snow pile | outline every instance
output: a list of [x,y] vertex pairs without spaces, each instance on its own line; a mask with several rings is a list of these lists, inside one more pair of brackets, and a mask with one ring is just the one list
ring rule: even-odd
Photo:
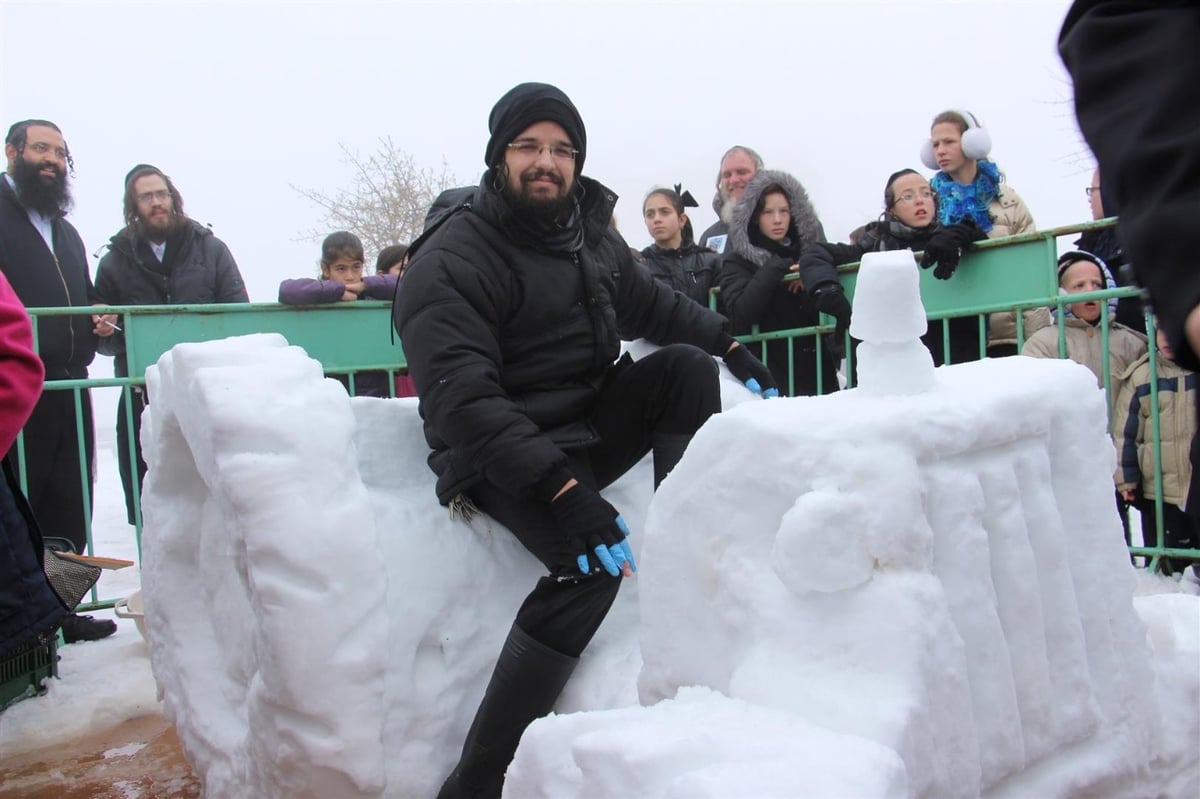
[[[531,725],[510,770],[506,793],[515,796],[885,796],[1058,795],[1101,788],[1123,794],[1186,791],[1197,786],[1197,598],[1172,596],[1133,612],[1132,574],[1111,500],[1112,451],[1103,431],[1104,401],[1088,370],[1071,363],[1014,359],[937,369],[932,389],[895,396],[854,391],[822,398],[758,401],[731,382],[722,387],[729,410],[707,424],[652,502],[647,461],[604,493],[632,525],[640,573],[628,581],[552,715]],[[436,502],[415,400],[352,399],[311,360],[277,336],[261,335],[174,348],[150,376],[143,578],[151,661],[170,717],[209,796],[432,796],[455,759],[512,618],[543,568],[490,518],[452,519]]]
[[[1111,447],[1103,430],[1104,402],[1087,370],[1072,363],[1015,358],[939,369],[936,391],[906,397],[874,397],[857,392],[739,407],[706,424],[651,506],[641,572],[641,699],[646,704],[671,697],[680,686],[702,685],[749,703],[790,711],[827,729],[874,740],[899,753],[907,767],[909,796],[975,796],[1037,762],[1086,738],[1105,745],[1111,770],[1131,773],[1158,744],[1157,712],[1144,691],[1152,682],[1145,632],[1131,606],[1132,578],[1111,496]],[[726,456],[734,443],[754,456],[754,468]],[[727,515],[687,512],[699,505],[737,508]]]

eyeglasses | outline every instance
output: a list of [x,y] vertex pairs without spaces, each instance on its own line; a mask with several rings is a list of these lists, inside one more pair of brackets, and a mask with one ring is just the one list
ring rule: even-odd
[[170,194],[168,190],[156,190],[137,194],[135,199],[140,203],[149,203],[156,201],[165,202],[170,199]]
[[1100,191],[1100,186],[1087,186],[1085,190],[1086,195],[1090,198],[1094,193]]
[[545,149],[549,150],[552,157],[556,160],[565,162],[574,161],[579,151],[566,145],[560,144],[543,144],[532,141],[516,141],[508,144],[507,148],[516,152],[521,156],[532,160],[538,158]]
[[36,153],[42,155],[53,151],[54,156],[60,160],[66,160],[68,155],[66,149],[59,147],[52,147],[48,144],[44,142],[37,142],[27,146]]
[[912,205],[919,199],[931,202],[934,200],[935,196],[934,192],[928,189],[917,192],[909,191],[898,197],[895,202]]

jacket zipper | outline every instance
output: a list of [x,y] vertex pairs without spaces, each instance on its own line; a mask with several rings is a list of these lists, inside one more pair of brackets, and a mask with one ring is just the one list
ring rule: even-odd
[[[65,277],[62,273],[60,264],[55,253],[52,249],[51,254],[66,297],[66,306],[72,306],[71,298]],[[73,316],[68,316],[68,330],[70,345],[68,359],[68,364],[73,361],[74,353],[74,335]]]

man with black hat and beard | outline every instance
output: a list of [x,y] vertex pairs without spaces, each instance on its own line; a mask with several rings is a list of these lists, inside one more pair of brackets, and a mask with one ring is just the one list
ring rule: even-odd
[[[456,766],[442,787],[439,797],[499,797],[505,770],[528,723],[549,712],[614,599],[621,581],[636,569],[622,515],[598,493],[652,451],[656,486],[681,457],[693,434],[721,405],[715,356],[722,356],[734,375],[762,395],[778,394],[768,369],[729,336],[725,319],[653,279],[609,224],[616,198],[605,186],[581,174],[587,150],[586,132],[578,111],[564,92],[547,84],[525,83],[507,92],[490,112],[485,174],[473,195],[436,219],[410,250],[412,258],[394,304],[394,318],[417,389],[439,501],[466,515],[483,511],[507,527],[547,569],[519,609]],[[641,337],[665,346],[637,362],[619,356],[620,340]]]
[[[123,201],[124,227],[110,239],[109,250],[99,263],[96,279],[96,301],[110,305],[151,305],[249,302],[244,281],[228,247],[206,227],[185,216],[182,196],[169,177],[153,165],[138,164],[126,174]],[[117,450],[129,524],[136,523],[134,479],[140,492],[147,466],[141,456],[140,421],[147,400],[143,388],[135,387],[127,394],[123,393],[117,409]],[[114,375],[121,378],[129,375],[122,327],[110,316],[99,318],[105,336],[98,345],[101,354],[114,356]],[[134,447],[130,449],[126,396],[132,411]]]
[[[74,164],[59,126],[46,120],[32,119],[12,124],[4,140],[7,169],[0,181],[0,267],[25,307],[88,306],[95,300],[84,245],[76,229],[64,218],[71,205],[67,174]],[[23,455],[27,494],[34,515],[45,534],[68,539],[80,554],[86,551],[94,452],[94,434],[89,391],[44,390],[24,429]],[[84,314],[69,316],[40,316],[35,323],[37,350],[45,368],[45,380],[86,379],[102,327]],[[65,642],[100,639],[115,632],[115,622],[72,614],[62,624]],[[19,471],[17,446],[6,454],[14,471]],[[79,396],[82,429],[76,423],[75,396]]]

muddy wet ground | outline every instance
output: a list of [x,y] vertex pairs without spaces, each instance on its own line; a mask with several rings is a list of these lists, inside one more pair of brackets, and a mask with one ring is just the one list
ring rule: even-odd
[[10,756],[0,755],[0,795],[6,799],[199,799],[202,785],[184,758],[174,727],[161,716],[144,716],[59,744]]

